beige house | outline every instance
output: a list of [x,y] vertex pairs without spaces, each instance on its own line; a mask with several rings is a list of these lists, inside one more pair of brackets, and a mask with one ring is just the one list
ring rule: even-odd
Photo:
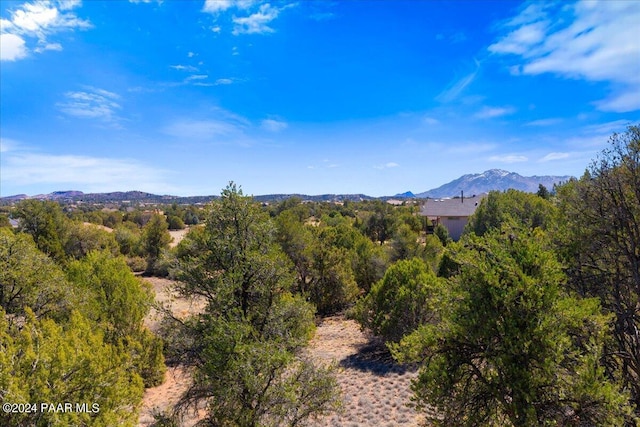
[[434,226],[441,224],[446,227],[452,239],[457,241],[460,237],[470,217],[475,211],[486,194],[482,194],[478,196],[441,199],[429,199],[422,205],[420,214],[431,220]]

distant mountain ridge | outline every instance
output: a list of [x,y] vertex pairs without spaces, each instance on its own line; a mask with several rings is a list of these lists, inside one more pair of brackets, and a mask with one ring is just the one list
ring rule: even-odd
[[532,193],[537,192],[540,184],[544,185],[547,189],[551,190],[554,184],[565,182],[572,178],[571,176],[532,176],[528,177],[520,175],[518,173],[497,169],[492,169],[481,173],[471,174],[467,174],[437,188],[416,194],[417,198],[440,198],[460,196],[461,192],[469,196],[485,193],[493,190],[502,191],[510,189],[514,189]]
[[[504,191],[508,189],[515,189],[527,192],[536,192],[540,183],[551,190],[554,184],[568,181],[572,176],[537,176],[525,177],[513,172],[497,169],[492,169],[479,174],[467,174],[437,188],[416,194],[409,191],[391,196],[373,197],[362,194],[331,194],[315,195],[293,194],[271,194],[254,196],[255,201],[276,203],[292,197],[297,197],[303,200],[333,202],[356,201],[377,199],[384,200],[394,199],[431,198],[443,198],[460,196],[462,190],[466,196],[485,193],[493,190]],[[78,202],[93,203],[119,203],[123,202],[154,203],[160,204],[167,203],[189,204],[206,203],[216,199],[220,196],[193,196],[187,197],[167,195],[159,195],[138,191],[99,193],[84,193],[80,191],[56,191],[52,193],[30,196],[22,194],[0,198],[0,203],[14,203],[21,200],[30,199],[53,200],[66,203]]]
[[[159,195],[138,191],[98,193],[84,193],[80,191],[56,191],[51,193],[31,196],[20,194],[0,198],[0,203],[9,204],[27,199],[50,200],[66,203],[82,202],[87,203],[121,203],[125,202],[159,204],[173,203],[184,204],[207,203],[220,197],[218,196],[185,196]],[[370,200],[376,198],[362,194],[329,194],[315,195],[293,194],[270,194],[253,196],[254,200],[265,203],[267,202],[276,203],[292,197],[297,197],[303,200],[333,202],[356,201]]]

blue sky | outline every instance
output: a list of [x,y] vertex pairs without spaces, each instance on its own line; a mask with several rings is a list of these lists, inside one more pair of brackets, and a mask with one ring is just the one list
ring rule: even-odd
[[362,193],[377,197],[406,191],[423,192],[463,175],[498,167],[525,175],[581,175],[612,134],[640,121],[640,1],[529,2],[417,1],[322,1],[266,2],[257,0],[179,1],[87,1],[71,0],[18,2],[0,1],[0,196],[24,193],[31,195],[71,189],[92,192],[136,190],[179,195],[218,194],[230,179],[241,185],[247,194],[290,193]]

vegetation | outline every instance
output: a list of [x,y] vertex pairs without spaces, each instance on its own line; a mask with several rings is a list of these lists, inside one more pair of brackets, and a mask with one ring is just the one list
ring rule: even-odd
[[[380,200],[342,203],[310,202],[295,198],[261,206],[232,183],[207,207],[178,204],[62,205],[49,201],[25,200],[0,212],[0,397],[6,402],[63,401],[97,403],[100,410],[62,414],[0,414],[0,426],[90,426],[135,425],[143,390],[162,381],[166,363],[184,365],[194,380],[172,414],[163,414],[163,424],[176,424],[175,416],[196,406],[206,408],[204,425],[249,426],[300,425],[340,407],[333,367],[317,366],[305,350],[314,332],[316,317],[345,312],[386,342],[395,359],[416,364],[421,371],[413,384],[414,402],[432,425],[516,425],[635,426],[640,418],[640,184],[640,127],[632,126],[623,134],[613,134],[610,145],[579,179],[548,189],[541,185],[536,195],[517,191],[491,192],[476,210],[459,242],[452,242],[444,226],[429,227],[413,205],[393,206]],[[149,275],[171,275],[183,296],[203,299],[204,309],[185,318],[166,317],[160,337],[142,326],[154,299],[151,290],[132,270]],[[190,227],[179,246],[170,249],[170,230]],[[16,230],[8,218],[19,220]]]
[[329,369],[315,365],[299,352],[312,336],[314,307],[292,292],[294,282],[286,257],[275,241],[275,229],[269,218],[234,185],[230,184],[222,193],[221,201],[210,206],[203,232],[196,234],[193,241],[187,239],[185,245],[192,246],[178,257],[176,274],[181,283],[180,290],[185,296],[198,295],[206,300],[206,311],[174,326],[173,354],[193,370],[194,383],[180,400],[178,411],[203,403],[207,406],[206,420],[210,425],[256,426],[299,425],[307,419],[328,412],[336,407],[335,381]]
[[581,296],[598,298],[604,311],[614,316],[612,338],[605,346],[604,367],[609,377],[622,380],[626,389],[630,390],[633,404],[640,409],[640,302],[640,126],[631,126],[625,134],[613,134],[609,146],[592,164],[580,180],[571,182],[557,189],[560,209],[564,216],[557,224],[555,234],[558,251],[567,267],[568,279],[567,286]]
[[399,341],[403,336],[413,331],[421,325],[434,321],[442,306],[445,302],[441,296],[446,285],[443,279],[437,278],[429,266],[417,257],[410,260],[402,260],[389,267],[385,274],[383,279],[376,283],[365,297],[359,301],[354,310],[354,317],[364,326],[370,329],[376,334],[391,342]]
[[[560,287],[563,277],[561,269],[552,252],[546,249],[544,232],[518,232],[514,240],[494,230],[483,237],[469,236],[455,255],[460,270],[451,282],[451,294],[436,322],[426,323],[392,347],[399,360],[423,362],[420,375],[413,385],[416,403],[423,409],[430,405],[436,409],[435,416],[426,415],[434,425],[453,426],[493,425],[498,426],[583,425],[620,426],[631,411],[625,394],[619,390],[616,383],[608,381],[602,368],[598,366],[609,319],[600,313],[598,300],[574,298],[564,295]],[[431,304],[439,302],[433,297]]]

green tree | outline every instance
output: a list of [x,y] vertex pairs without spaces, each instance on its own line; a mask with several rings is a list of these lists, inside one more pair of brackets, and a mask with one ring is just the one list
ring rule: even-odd
[[[362,259],[356,249],[359,240],[367,240],[351,225],[349,220],[336,213],[333,218],[325,214],[321,227],[315,227],[303,224],[295,213],[288,210],[281,213],[276,219],[278,226],[278,240],[284,251],[293,262],[296,279],[296,290],[313,303],[321,314],[325,314],[337,311],[354,301],[359,292],[353,268],[360,268],[360,272],[367,274]],[[331,222],[334,226],[327,226],[323,222]],[[363,247],[360,254],[367,255]]]
[[621,378],[629,389],[638,414],[640,414],[640,304],[640,127],[631,125],[625,133],[612,135],[610,145],[590,167],[579,181],[572,181],[557,188],[557,196],[560,204],[554,233],[558,249],[568,267],[569,287],[581,295],[599,298],[605,311],[615,316],[612,341],[606,346],[605,363],[608,374],[615,378]]
[[491,230],[499,230],[504,225],[509,223],[531,229],[538,227],[544,229],[548,228],[554,214],[554,205],[549,201],[535,195],[511,189],[504,192],[492,191],[484,198],[471,218],[465,229],[466,232],[473,232],[480,237]]
[[132,274],[123,257],[114,257],[110,252],[102,251],[92,251],[85,258],[70,263],[67,269],[67,276],[77,289],[87,296],[86,301],[87,307],[81,309],[83,313],[101,326],[107,332],[107,336],[114,339],[137,333],[141,329],[143,319],[150,309],[153,298],[150,286]]
[[326,314],[338,311],[344,308],[355,300],[359,292],[351,266],[349,253],[346,249],[334,246],[321,237],[311,249],[311,277],[307,287],[308,292],[306,294],[311,302],[315,304],[319,313]]
[[64,263],[66,259],[64,249],[64,243],[66,238],[67,226],[67,221],[59,204],[51,201],[44,201],[29,199],[20,202],[15,209],[14,216],[19,219],[19,231],[26,232],[32,236],[37,246],[40,250],[54,259],[57,263]]
[[367,296],[358,302],[354,311],[356,318],[362,326],[370,329],[374,334],[382,336],[386,341],[398,342],[405,335],[411,332],[424,323],[432,321],[436,318],[439,309],[445,301],[442,295],[446,285],[444,280],[436,277],[428,265],[418,258],[414,258],[410,260],[402,260],[390,266],[383,278],[373,286]]
[[453,241],[449,234],[448,229],[443,225],[439,223],[434,228],[434,234],[440,241],[443,246],[446,246]]
[[174,215],[170,215],[169,217],[168,215],[168,229],[171,230],[181,230],[185,228],[185,224],[182,219],[178,216]]
[[141,231],[135,223],[126,221],[116,227],[114,231],[115,238],[123,255],[132,256],[137,256],[142,255],[141,238]]
[[113,234],[94,225],[75,222],[69,222],[67,234],[64,244],[64,249],[67,256],[72,259],[79,259],[85,256],[90,252],[96,250],[100,251],[105,250],[116,256],[119,252],[119,248]]
[[[106,427],[115,426],[135,426],[137,422],[138,406],[143,396],[143,384],[141,379],[131,368],[131,363],[127,354],[122,352],[115,346],[104,342],[101,331],[79,313],[73,311],[68,322],[60,324],[51,319],[37,319],[28,307],[25,313],[24,324],[20,327],[8,324],[4,311],[0,309],[0,392],[3,402],[37,404],[37,413],[11,413],[4,411],[0,414],[0,424],[4,426],[23,427],[51,427],[86,426]],[[88,403],[88,410],[68,412],[41,410],[40,403],[66,403]]]
[[211,204],[204,230],[193,235],[178,253],[176,277],[181,281],[179,289],[184,295],[198,295],[206,300],[206,311],[183,322],[174,323],[171,328],[173,335],[169,350],[194,370],[194,383],[180,400],[179,410],[201,403],[206,403],[207,411],[205,422],[214,425],[255,427],[259,426],[300,425],[308,418],[325,413],[336,406],[335,382],[328,369],[315,366],[299,354],[313,332],[313,307],[298,296],[291,295],[293,281],[287,259],[276,243],[276,231],[269,217],[232,183],[222,191],[221,201]]
[[373,211],[366,221],[365,228],[366,235],[374,242],[378,242],[382,245],[393,236],[397,222],[396,216],[394,214],[393,206],[382,201],[375,201],[373,204]]
[[536,194],[538,196],[544,199],[548,200],[550,197],[550,193],[546,187],[542,184],[539,184],[538,190]]
[[453,303],[444,305],[439,322],[425,324],[392,348],[399,360],[421,361],[422,368],[418,378],[413,384],[416,403],[423,409],[430,405],[436,412],[426,411],[425,415],[434,425],[451,426],[510,426],[579,425],[620,426],[630,414],[627,396],[613,383],[608,381],[599,362],[610,318],[601,314],[598,300],[573,298],[562,294],[561,284],[564,279],[561,267],[548,247],[548,241],[540,230],[517,232],[511,228],[509,237],[497,230],[485,234],[482,239],[471,235],[455,255],[460,271],[451,280]]
[[0,228],[7,228],[12,229],[12,225],[10,221],[8,216],[4,214],[0,214]]
[[22,315],[25,307],[30,307],[37,317],[46,316],[57,318],[66,317],[77,299],[70,286],[67,282],[61,269],[51,258],[39,251],[30,235],[23,233],[14,234],[10,229],[0,228],[0,306],[6,313]]
[[150,219],[142,229],[142,234],[141,241],[144,253],[147,259],[147,273],[154,273],[157,268],[157,263],[159,260],[163,250],[167,249],[172,239],[168,231],[168,225],[164,215],[156,214],[152,215]]
[[133,275],[123,257],[115,257],[109,252],[93,251],[82,259],[69,264],[67,273],[69,280],[84,297],[84,302],[77,307],[85,317],[93,321],[104,332],[106,342],[118,346],[129,354],[134,368],[143,378],[146,386],[156,385],[162,382],[165,369],[164,361],[162,357],[162,344],[160,339],[149,332],[143,325],[143,319],[149,312],[153,299],[152,292],[149,285]]

